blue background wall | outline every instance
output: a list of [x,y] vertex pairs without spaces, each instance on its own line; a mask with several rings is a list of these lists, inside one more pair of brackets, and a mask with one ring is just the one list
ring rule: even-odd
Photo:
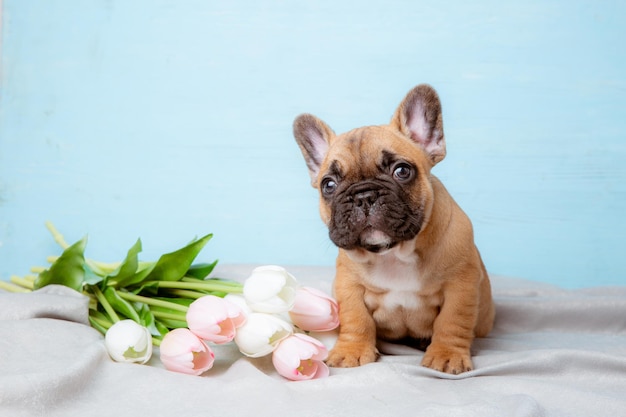
[[317,214],[317,193],[310,187],[306,168],[291,134],[292,119],[301,112],[314,112],[339,132],[361,125],[386,123],[404,94],[417,83],[427,82],[438,88],[443,104],[449,156],[434,170],[474,221],[477,242],[490,272],[550,282],[570,287],[626,283],[625,243],[626,180],[626,3],[619,1],[439,1],[387,0],[365,1],[262,1],[90,0],[40,1],[4,0],[2,7],[2,53],[0,111],[0,280],[24,272],[58,250],[43,225],[51,219],[71,242],[89,233],[88,256],[105,261],[120,260],[138,236],[143,239],[145,261],[182,245],[194,236],[212,232],[216,235],[198,259],[227,263],[332,264],[336,253]]

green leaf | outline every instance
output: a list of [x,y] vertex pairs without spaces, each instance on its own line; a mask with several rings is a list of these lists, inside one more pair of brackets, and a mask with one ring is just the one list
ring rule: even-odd
[[81,291],[85,275],[84,264],[85,266],[84,252],[87,242],[87,236],[86,236],[63,251],[61,256],[53,263],[49,269],[39,274],[34,284],[34,288],[38,289],[51,284],[55,284],[64,285],[77,291]]
[[213,270],[217,264],[219,260],[215,260],[214,262],[209,264],[205,263],[197,264],[192,265],[186,273],[186,276],[195,278],[202,279],[206,278]]
[[117,293],[114,288],[108,286],[104,292],[105,298],[111,305],[115,311],[133,320],[138,323],[140,323],[140,318],[137,312],[129,302],[120,297]]
[[162,255],[156,263],[138,272],[128,279],[124,281],[124,286],[129,286],[139,284],[145,281],[154,281],[159,280],[172,281],[176,281],[181,279],[189,269],[195,258],[205,245],[212,238],[213,234],[208,234],[200,239],[195,240],[186,246],[176,251]]
[[164,324],[160,321],[159,320],[155,320],[155,326],[162,337],[163,336],[168,333],[170,329]]
[[137,295],[152,296],[156,296],[158,293],[159,288],[158,286],[158,282],[147,282],[136,288],[133,288],[130,292]]
[[140,324],[149,329],[151,335],[156,336],[161,336],[163,335],[157,327],[156,324],[155,318],[153,314],[148,305],[141,303],[137,303],[138,307],[138,311],[140,318]]
[[189,269],[198,254],[212,237],[212,234],[208,234],[200,239],[196,240],[184,247],[174,252],[162,255],[146,278],[148,280],[158,280],[175,281],[181,279]]
[[126,280],[127,280],[137,273],[138,265],[139,265],[138,256],[142,249],[142,244],[139,238],[134,245],[128,250],[126,257],[117,269],[107,277],[107,280],[116,282],[116,287],[123,287]]
[[85,274],[84,277],[84,283],[90,285],[95,285],[101,282],[104,278],[103,276],[99,275],[89,267],[87,263],[86,262],[83,266]]
[[142,283],[156,265],[156,262],[149,262],[151,263],[146,263],[145,267],[139,270],[134,274],[124,279],[123,281],[115,283],[116,288],[121,288],[123,287],[130,291],[136,291],[134,289],[130,290],[129,287]]

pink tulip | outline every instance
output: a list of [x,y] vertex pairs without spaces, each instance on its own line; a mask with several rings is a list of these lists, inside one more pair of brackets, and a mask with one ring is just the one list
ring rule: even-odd
[[301,329],[307,331],[317,331],[319,332],[332,330],[338,327],[339,323],[339,310],[338,303],[334,299],[323,292],[313,288],[307,287],[299,287],[296,294],[294,307],[289,312],[292,322]]
[[279,374],[288,379],[293,380],[307,380],[329,376],[329,369],[323,361],[327,358],[328,352],[322,343],[311,337],[303,334],[294,334],[294,335],[282,341],[273,353],[272,360],[275,368]]
[[173,330],[166,334],[161,343],[160,348],[160,358],[167,370],[194,375],[199,375],[208,370],[213,366],[214,360],[214,354],[206,343],[200,339],[189,330],[185,328],[179,328]]
[[226,343],[232,341],[235,336],[236,328],[241,326],[246,320],[245,316],[241,308],[235,304],[217,296],[207,295],[196,300],[190,305],[186,315],[186,319],[189,329],[200,338],[218,344]]

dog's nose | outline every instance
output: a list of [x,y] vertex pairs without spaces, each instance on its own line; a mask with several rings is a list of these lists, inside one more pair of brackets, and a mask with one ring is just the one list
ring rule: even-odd
[[366,191],[360,192],[354,195],[355,206],[365,209],[367,209],[372,206],[378,197],[377,193],[373,190]]

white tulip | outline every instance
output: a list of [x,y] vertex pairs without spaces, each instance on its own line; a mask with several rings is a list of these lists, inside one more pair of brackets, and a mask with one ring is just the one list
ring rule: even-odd
[[253,270],[251,276],[245,281],[243,292],[245,298],[248,304],[253,311],[264,313],[279,313],[288,311],[293,307],[295,300],[297,287],[298,285],[296,279],[283,268],[279,266],[268,265],[259,267]]
[[144,364],[149,360],[152,354],[152,337],[148,329],[138,324],[132,320],[123,320],[114,324],[108,330],[105,336],[105,345],[110,356],[114,360],[118,362],[127,362]]
[[291,324],[273,315],[262,313],[251,313],[247,318],[246,323],[238,329],[234,340],[241,352],[246,356],[255,358],[264,356],[273,352],[280,342],[293,334],[293,328]]
[[247,303],[246,299],[241,295],[239,294],[229,293],[223,298],[226,300],[238,306],[242,311],[245,317],[252,313],[252,311]]

